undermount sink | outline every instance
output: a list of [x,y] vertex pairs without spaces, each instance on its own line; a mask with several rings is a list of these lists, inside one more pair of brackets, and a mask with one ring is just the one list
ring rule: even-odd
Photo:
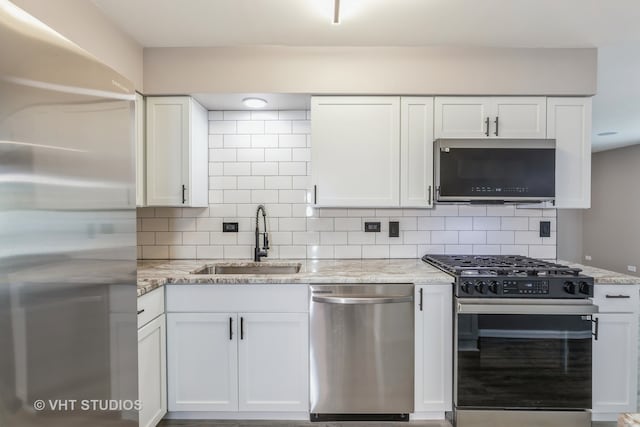
[[256,263],[252,264],[228,264],[208,265],[194,271],[192,274],[273,274],[295,274],[300,272],[301,264],[261,264]]

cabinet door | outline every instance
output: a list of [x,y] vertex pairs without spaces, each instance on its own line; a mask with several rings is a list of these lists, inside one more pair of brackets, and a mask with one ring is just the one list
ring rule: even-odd
[[485,97],[436,97],[435,102],[434,135],[435,139],[446,138],[486,138],[490,136],[487,122],[492,112],[491,98]]
[[555,207],[560,208],[590,208],[591,176],[591,135],[592,121],[591,98],[573,98],[547,98],[547,138],[556,140],[556,190]]
[[415,412],[443,412],[452,410],[452,385],[453,381],[452,372],[452,286],[447,284],[416,287],[415,358]]
[[[188,204],[188,200],[183,200],[183,185],[187,185],[189,181],[188,171],[189,161],[189,97],[147,97],[146,101],[147,159],[147,206],[182,206]],[[185,191],[185,199],[187,195]]]
[[145,206],[145,165],[146,161],[145,154],[145,102],[144,97],[140,94],[136,92],[135,105],[135,118],[134,122],[135,126],[135,144],[136,166],[136,206],[139,207]]
[[308,313],[253,313],[239,315],[242,323],[242,329],[239,344],[239,411],[309,411],[308,388]]
[[417,207],[422,208],[433,207],[433,139],[433,97],[402,97],[401,103],[401,207]]
[[492,99],[492,108],[490,137],[497,138],[545,139],[546,135],[546,101],[545,97],[496,97]]
[[237,318],[236,314],[215,313],[169,313],[167,317],[168,407],[170,411],[238,411],[237,359],[237,339],[236,328]]
[[166,336],[165,315],[161,315],[138,330],[138,360],[139,396],[142,406],[139,412],[139,426],[144,427],[155,426],[167,412],[166,365]]
[[[620,412],[637,412],[637,391],[638,329],[638,315],[633,313],[616,314],[612,313],[602,313],[595,316],[599,321],[598,330],[598,340],[593,340],[593,414],[611,414],[610,419],[614,421]],[[601,416],[596,419],[604,420]]]
[[399,207],[400,103],[399,97],[314,97],[311,102],[312,150],[312,177],[315,190],[315,203],[320,206],[367,207]]

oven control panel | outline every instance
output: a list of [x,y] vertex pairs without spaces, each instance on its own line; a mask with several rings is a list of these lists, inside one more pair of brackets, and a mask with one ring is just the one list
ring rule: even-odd
[[593,279],[587,281],[585,277],[580,280],[569,280],[557,278],[521,278],[477,277],[473,278],[464,277],[458,279],[456,285],[456,296],[461,297],[489,298],[493,297],[532,298],[585,298],[593,295]]

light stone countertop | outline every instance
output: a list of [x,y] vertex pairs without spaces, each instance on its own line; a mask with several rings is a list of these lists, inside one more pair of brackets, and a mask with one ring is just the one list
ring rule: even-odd
[[421,285],[439,283],[451,283],[453,277],[417,259],[383,259],[361,260],[287,260],[263,261],[262,264],[279,265],[301,264],[301,272],[294,274],[189,274],[205,265],[252,265],[256,263],[246,260],[182,260],[160,261],[138,261],[138,297],[158,287],[168,283],[173,284],[288,284],[338,283],[410,283]]
[[619,416],[617,426],[620,427],[640,427],[640,414],[628,413],[624,413]]
[[[395,259],[345,260],[337,259],[335,260],[288,260],[262,261],[266,264],[279,265],[301,264],[301,271],[295,274],[190,274],[195,270],[207,265],[253,265],[253,261],[243,260],[160,260],[138,261],[137,295],[140,296],[166,284],[302,284],[325,283],[410,283],[424,285],[439,283],[451,283],[453,277],[417,259]],[[594,277],[596,284],[640,284],[640,278],[559,260],[558,263],[582,269],[584,274]]]

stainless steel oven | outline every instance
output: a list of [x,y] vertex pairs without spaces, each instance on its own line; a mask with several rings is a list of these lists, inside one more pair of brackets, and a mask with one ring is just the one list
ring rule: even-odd
[[588,299],[507,299],[455,298],[454,375],[454,422],[459,427],[505,427],[509,426],[530,427],[537,426],[587,427],[591,425],[591,376],[592,338],[597,339],[597,324],[592,317],[598,308]]

